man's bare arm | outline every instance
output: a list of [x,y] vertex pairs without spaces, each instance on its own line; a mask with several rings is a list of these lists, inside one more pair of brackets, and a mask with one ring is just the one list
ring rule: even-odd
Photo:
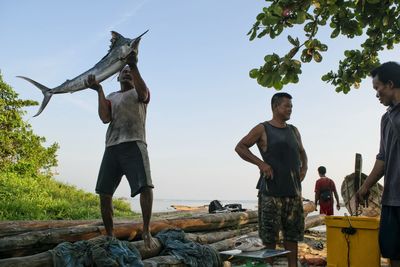
[[338,210],[340,209],[340,205],[339,198],[336,188],[334,191],[334,195],[336,200],[336,206]]
[[302,165],[301,164],[300,175],[300,180],[303,181],[306,175],[308,168],[308,160],[306,152],[302,143],[302,141],[300,133],[296,127],[294,127],[296,136],[298,141],[300,158]]
[[93,90],[97,91],[98,95],[98,112],[99,116],[103,123],[109,123],[111,120],[111,109],[109,100],[106,99],[101,85],[96,79],[97,78],[93,75],[88,75],[88,77],[85,81],[85,85],[89,88],[93,89]]
[[141,76],[139,70],[137,66],[137,55],[133,53],[131,53],[127,58],[127,64],[129,65],[133,78],[133,82],[138,95],[139,101],[144,102],[148,100],[149,92],[148,88]]
[[252,153],[249,148],[260,142],[262,137],[265,132],[262,124],[259,124],[252,129],[247,135],[240,140],[235,149],[235,150],[241,158],[257,166],[264,175],[268,178],[273,178],[273,171],[270,165],[266,163],[261,159]]
[[317,211],[317,208],[319,200],[319,192],[315,192],[315,211]]
[[356,206],[357,204],[362,202],[367,194],[368,190],[382,178],[384,174],[384,161],[376,159],[375,163],[371,172],[366,179],[356,194]]

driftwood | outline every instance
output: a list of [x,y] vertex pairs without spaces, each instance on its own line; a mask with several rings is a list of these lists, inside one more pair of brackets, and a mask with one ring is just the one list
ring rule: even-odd
[[0,237],[15,235],[19,234],[33,231],[38,230],[42,230],[68,227],[82,225],[102,225],[102,220],[49,220],[47,221],[6,221],[0,222]]
[[103,227],[97,226],[84,226],[80,227],[71,227],[59,229],[36,231],[12,236],[8,236],[0,239],[0,258],[10,257],[30,255],[48,250],[65,241],[72,242],[82,240],[87,240],[101,235]]
[[325,215],[321,214],[317,215],[307,216],[305,219],[305,230],[318,226],[326,224],[325,223]]
[[[0,239],[0,254],[2,258],[29,255],[41,252],[48,250],[65,241],[73,242],[81,240],[87,240],[105,234],[104,227],[100,226],[85,225],[83,226],[62,228],[60,229],[35,231],[12,236],[8,236]],[[179,228],[187,232],[213,230],[239,226],[245,224],[257,222],[257,211],[251,211],[249,212],[225,213],[199,216],[195,217],[161,220],[152,222],[150,227],[153,234],[165,229]],[[123,239],[134,240],[142,235],[142,223],[127,223],[125,224],[118,224],[114,226],[114,234],[119,239]]]
[[[248,234],[249,236],[258,234],[258,232],[254,231],[257,227],[257,223],[253,223],[242,226],[240,229],[203,233],[187,233],[186,237],[190,240],[203,244],[208,244],[218,251],[227,250],[233,248],[234,244],[238,237],[244,234]],[[156,240],[157,245],[154,249],[150,250],[145,249],[143,241],[137,241],[133,242],[135,246],[141,254],[145,266],[159,266],[156,264],[166,264],[166,266],[182,266],[181,263],[171,256],[158,256],[161,250],[161,244]],[[32,256],[8,258],[0,260],[0,266],[5,267],[18,266],[25,267],[42,267],[53,266],[52,257],[50,252],[43,252]],[[324,223],[324,215],[316,215],[314,216],[305,217],[305,228],[308,229],[320,225]]]
[[[53,266],[51,255],[47,250],[54,248],[58,244],[67,241],[72,242],[90,239],[104,234],[104,228],[100,220],[83,220],[81,221],[5,222],[0,222],[0,259],[0,266],[30,266],[34,267],[45,266]],[[151,223],[151,231],[153,235],[164,229],[179,228],[185,231],[187,239],[203,244],[209,244],[219,251],[232,248],[234,243],[239,236],[250,232],[254,232],[257,228],[257,211],[211,214],[203,214],[186,218],[179,218],[156,220]],[[183,266],[169,256],[158,256],[161,250],[161,246],[157,239],[157,247],[151,250],[144,249],[143,241],[133,242],[141,254],[146,266],[155,266],[157,262],[171,266]],[[142,225],[140,217],[134,224],[128,220],[116,220],[114,230],[117,238],[123,240],[134,240],[141,235]],[[324,223],[324,217],[320,215],[306,217],[305,222],[306,229],[320,225]],[[315,208],[314,203],[306,201],[303,206],[306,214]],[[214,231],[230,227],[236,230]],[[169,216],[175,216],[176,212],[172,212]],[[12,232],[20,234],[10,236]]]
[[307,214],[313,212],[314,212],[316,207],[314,202],[310,201],[305,201],[307,202],[303,202],[304,217],[305,216],[309,215]]
[[[101,226],[104,224],[100,218],[95,220],[47,220],[41,221],[37,220],[29,221],[0,221],[0,238],[34,231],[45,230],[52,230],[60,228],[64,228],[76,226]],[[181,218],[183,213],[184,214],[190,215],[202,213],[205,214],[207,212],[196,208],[205,207],[208,205],[194,207],[190,206],[184,206],[182,205],[178,207],[189,207],[190,209],[183,211],[179,210],[166,212],[161,212],[153,213],[152,216],[153,220],[157,220],[160,216],[164,219],[168,218],[170,219]],[[127,224],[140,223],[142,219],[139,217],[135,219],[115,219],[114,225]],[[303,202],[303,206],[305,215],[315,210],[315,204],[311,201],[306,201],[308,202]]]
[[[95,220],[44,220],[22,221],[0,221],[0,238],[6,236],[15,235],[33,231],[53,229],[70,227],[75,226],[101,226],[104,224],[100,218]],[[152,219],[157,220],[161,218],[164,219],[169,219],[180,218],[183,216],[199,215],[199,211],[171,211],[167,212],[157,212],[152,214]],[[124,219],[114,219],[114,225],[127,224],[140,223],[142,220],[140,216],[136,218]]]
[[[30,227],[37,229],[43,229],[10,236],[6,236],[0,239],[0,258],[15,257],[30,255],[51,249],[58,244],[66,241],[71,242],[82,240],[87,240],[104,234],[104,228],[99,220],[94,220],[90,221],[57,221],[35,222],[19,222],[21,223],[10,222],[2,223],[2,225],[9,230],[25,231]],[[187,232],[195,232],[233,227],[249,223],[253,223],[257,222],[257,211],[250,211],[248,212],[209,214],[205,214],[198,216],[186,218],[179,218],[154,221],[151,224],[151,231],[154,234],[164,229],[179,228]],[[125,220],[116,222],[114,229],[115,235],[118,239],[127,240],[134,240],[141,235],[142,227],[142,222],[128,223]],[[305,211],[315,206],[312,202],[307,202],[304,206]],[[65,225],[75,224],[79,225],[54,229],[54,227],[61,227]],[[51,225],[52,229],[48,229]]]
[[5,267],[16,267],[14,266],[23,267],[40,267],[53,266],[53,263],[52,254],[48,251],[40,253],[34,255],[22,257],[16,257],[4,259],[0,259],[0,266]]
[[208,211],[208,205],[196,206],[179,205],[172,205],[170,206],[176,210],[181,211],[197,211],[201,210]]
[[[16,266],[27,267],[42,267],[53,266],[52,257],[50,252],[46,251],[46,252],[39,253],[31,256],[20,257],[16,257],[4,259],[0,259],[0,266],[5,267],[12,267]],[[250,225],[244,227],[240,229],[218,232],[213,232],[201,234],[187,233],[186,236],[188,239],[202,244],[214,243],[227,238],[231,238],[238,235],[242,235],[254,231],[255,225]],[[156,247],[150,250],[145,248],[143,241],[137,241],[133,242],[133,243],[140,253],[143,260],[144,259],[153,258],[157,256],[160,252],[162,248],[158,240],[156,238]]]

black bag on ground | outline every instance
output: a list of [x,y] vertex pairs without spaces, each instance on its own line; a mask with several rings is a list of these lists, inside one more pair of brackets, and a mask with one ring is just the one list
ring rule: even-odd
[[224,210],[224,208],[219,200],[214,200],[212,201],[211,201],[208,208],[210,214],[211,213],[217,213],[215,212],[220,211]]
[[240,204],[234,203],[236,204],[227,204],[223,207],[232,212],[237,212],[246,211],[246,209],[243,209],[241,204]]

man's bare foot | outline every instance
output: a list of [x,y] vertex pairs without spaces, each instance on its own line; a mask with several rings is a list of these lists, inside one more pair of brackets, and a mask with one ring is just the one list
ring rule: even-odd
[[142,234],[142,238],[144,242],[145,248],[148,249],[153,249],[157,247],[157,243],[155,238],[152,237],[150,232],[143,232]]

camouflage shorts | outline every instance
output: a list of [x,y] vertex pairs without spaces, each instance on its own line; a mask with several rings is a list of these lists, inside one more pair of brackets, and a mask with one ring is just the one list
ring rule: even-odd
[[260,193],[259,198],[258,214],[259,218],[259,236],[265,244],[272,244],[277,242],[280,230],[282,230],[284,240],[293,242],[302,241],[304,234],[304,215],[302,201],[302,197],[278,197],[266,196]]

